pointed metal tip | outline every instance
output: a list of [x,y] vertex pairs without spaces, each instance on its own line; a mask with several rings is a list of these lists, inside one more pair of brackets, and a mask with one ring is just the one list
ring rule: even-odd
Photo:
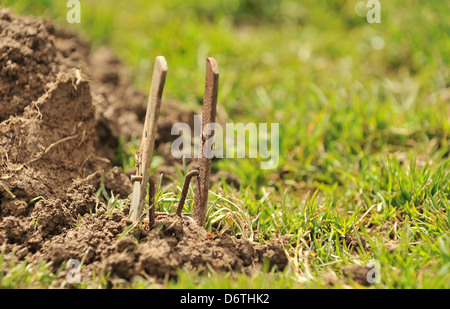
[[217,75],[219,74],[219,70],[218,65],[216,61],[213,57],[208,57],[207,60],[207,65],[214,74]]
[[155,65],[159,67],[161,71],[168,71],[168,67],[166,59],[164,56],[157,56],[155,61]]

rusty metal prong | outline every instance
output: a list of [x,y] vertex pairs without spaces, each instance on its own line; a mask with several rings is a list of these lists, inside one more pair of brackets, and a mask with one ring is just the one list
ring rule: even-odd
[[147,185],[150,174],[150,170],[157,129],[157,125],[165,82],[168,69],[166,59],[162,56],[157,56],[155,62],[149,97],[143,130],[141,140],[141,144],[139,150],[136,154],[136,176],[142,176],[142,182],[135,181],[133,184],[133,189],[130,210],[130,218],[135,221],[141,216],[143,209]]
[[156,184],[152,177],[149,177],[148,184],[149,182],[149,229],[150,229],[154,226],[155,220],[155,206],[156,188]]
[[201,150],[201,155],[198,161],[199,176],[197,178],[197,183],[195,191],[194,205],[193,210],[194,219],[198,225],[204,227],[206,222],[206,218],[209,186],[210,184],[211,160],[211,154],[208,154],[204,147],[207,142],[213,141],[214,131],[209,130],[210,134],[206,129],[215,123],[217,99],[218,95],[219,77],[219,71],[217,63],[215,59],[211,57],[208,57],[206,63],[206,74],[205,91],[202,112],[202,127]]
[[188,172],[185,177],[185,181],[183,187],[182,192],[180,196],[180,200],[177,209],[176,214],[181,217],[188,191],[191,179],[195,176],[197,176],[199,175],[199,171],[197,170],[193,170],[189,172]]

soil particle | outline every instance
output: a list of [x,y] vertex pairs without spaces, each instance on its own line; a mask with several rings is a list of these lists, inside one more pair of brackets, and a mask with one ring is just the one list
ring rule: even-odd
[[10,200],[3,202],[5,203],[0,204],[0,214],[4,216],[8,216],[19,217],[26,215],[28,209],[28,205],[25,201],[21,200],[13,199],[15,200]]
[[115,195],[119,194],[120,198],[126,198],[132,191],[132,184],[130,179],[127,175],[123,173],[123,169],[119,167],[115,166],[107,171],[104,175],[104,181],[107,185],[107,189],[110,193],[112,191]]
[[269,261],[269,268],[277,267],[277,269],[282,270],[286,267],[288,263],[288,259],[286,257],[286,253],[282,245],[277,243],[270,243],[263,246],[258,246],[256,253],[260,261]]
[[400,244],[396,241],[389,241],[389,242],[385,244],[385,246],[387,250],[389,253],[393,253],[398,249],[399,245]]
[[352,264],[350,265],[345,265],[342,269],[343,275],[348,278],[350,278],[355,282],[361,285],[366,286],[370,286],[371,282],[370,284],[368,278],[369,272],[374,268],[367,265]]
[[23,221],[16,217],[10,216],[3,218],[2,225],[2,227],[4,231],[4,237],[12,243],[17,243],[23,241],[27,231],[29,230],[30,226],[27,222],[23,222]]
[[94,110],[90,99],[89,86],[87,82],[77,77],[76,71],[71,71],[67,74],[62,72],[58,75],[56,83],[52,84],[47,93],[25,108],[23,115],[15,118],[13,122],[0,122],[1,141],[0,146],[8,160],[2,162],[0,169],[4,185],[19,198],[30,200],[40,195],[46,197],[60,193],[72,184],[72,180],[82,175],[85,161],[94,150],[92,141],[88,138],[94,126]]
[[57,65],[55,61],[55,46],[48,40],[48,36],[54,33],[54,28],[50,22],[44,21],[36,22],[33,18],[27,17],[17,18],[7,10],[2,9],[0,12],[0,79],[3,81],[0,89],[0,103],[2,107],[0,110],[0,121],[8,119],[10,115],[17,115],[21,114],[26,106],[44,94],[45,90],[43,86],[47,83],[55,80],[55,76],[49,73],[56,69]]
[[86,214],[77,221],[77,225],[69,229],[65,232],[51,238],[43,242],[41,250],[33,257],[36,259],[42,259],[52,261],[55,268],[59,267],[61,263],[70,259],[77,259],[84,262],[88,265],[101,260],[104,255],[108,255],[112,253],[111,248],[119,235],[131,222],[122,215],[118,216],[121,218],[118,222],[115,216],[108,215],[105,211],[98,214]]
[[321,278],[322,282],[330,287],[332,287],[339,282],[339,280],[336,274],[333,270],[328,270],[328,271],[322,274]]
[[345,243],[346,245],[350,250],[357,251],[357,249],[362,247],[365,250],[370,250],[371,248],[370,243],[366,240],[360,234],[357,238],[356,236],[347,234],[345,237]]

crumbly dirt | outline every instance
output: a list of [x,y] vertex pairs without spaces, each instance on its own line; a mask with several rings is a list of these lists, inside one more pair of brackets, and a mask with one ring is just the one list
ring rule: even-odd
[[[0,245],[6,260],[14,258],[36,262],[42,260],[51,262],[55,271],[70,259],[83,260],[83,276],[89,276],[94,272],[111,272],[111,277],[129,280],[138,275],[157,278],[176,277],[178,267],[193,270],[212,268],[221,271],[249,272],[259,268],[265,260],[282,270],[288,262],[283,246],[277,243],[261,245],[226,235],[211,234],[193,223],[175,215],[159,215],[152,230],[144,220],[142,228],[135,227],[128,231],[133,224],[128,218],[128,204],[122,209],[109,209],[105,201],[95,195],[102,182],[107,192],[111,191],[123,198],[129,197],[132,188],[130,180],[120,167],[114,166],[113,158],[121,136],[126,141],[133,137],[140,138],[148,96],[133,87],[126,69],[110,50],[105,48],[92,52],[88,44],[68,31],[56,29],[51,22],[36,18],[19,16],[6,9],[0,9]],[[165,159],[158,171],[167,174],[175,173],[175,165],[182,164],[170,156],[171,128],[175,122],[185,122],[193,125],[193,111],[187,111],[176,101],[163,101],[156,142],[156,150]],[[240,180],[224,175],[230,182],[238,186]]]
[[361,285],[366,286],[370,286],[371,284],[369,281],[369,279],[373,278],[375,271],[373,265],[365,265],[353,264],[349,265],[346,265],[342,267],[343,276]]
[[[91,277],[93,270],[111,273],[111,278],[121,278],[129,280],[136,276],[160,278],[170,277],[175,278],[179,268],[195,271],[206,271],[210,266],[216,271],[231,271],[247,273],[260,269],[264,262],[269,261],[270,266],[284,269],[288,263],[281,244],[258,245],[246,240],[228,236],[210,234],[191,221],[181,218],[174,214],[158,216],[156,222],[156,228],[148,230],[148,224],[144,224],[142,229],[135,228],[128,234],[123,234],[124,229],[132,224],[123,212],[115,211],[110,214],[102,208],[93,215],[85,214],[77,227],[69,230],[43,242],[41,251],[34,258],[49,260],[53,261],[55,269],[63,262],[72,259],[84,260],[87,266],[82,269],[82,277],[87,278]],[[61,281],[65,279],[64,271],[61,275]],[[135,238],[139,232],[139,243]]]

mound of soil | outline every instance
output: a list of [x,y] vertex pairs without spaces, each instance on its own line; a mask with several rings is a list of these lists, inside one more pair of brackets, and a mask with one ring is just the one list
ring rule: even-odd
[[[132,228],[133,235],[127,232],[133,224],[128,218],[128,205],[121,211],[108,209],[104,201],[96,197],[95,193],[102,179],[107,190],[126,198],[131,194],[131,183],[128,176],[112,162],[120,138],[140,137],[148,96],[134,88],[124,67],[111,51],[105,48],[92,53],[87,44],[74,34],[56,28],[47,20],[19,16],[8,10],[0,9],[0,243],[6,259],[15,258],[33,261],[43,260],[51,261],[55,270],[64,262],[70,259],[84,260],[83,275],[88,276],[93,270],[111,272],[111,277],[130,279],[137,275],[160,277],[176,275],[177,268],[196,269],[210,266],[217,270],[247,272],[267,259],[282,270],[288,262],[283,248],[280,244],[259,245],[233,237],[210,234],[193,223],[174,215],[160,215],[157,219],[157,228],[150,230],[145,226]],[[175,164],[180,164],[168,152],[173,138],[170,134],[171,126],[178,121],[192,124],[194,111],[187,111],[175,101],[163,101],[156,146],[165,159],[159,170],[167,174],[175,171]]]

